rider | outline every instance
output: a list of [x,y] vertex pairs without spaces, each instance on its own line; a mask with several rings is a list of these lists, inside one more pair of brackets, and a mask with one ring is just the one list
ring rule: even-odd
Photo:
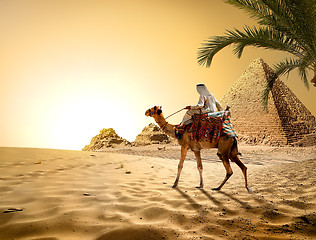
[[195,114],[200,114],[214,112],[216,111],[216,107],[220,112],[222,110],[222,106],[220,104],[216,99],[213,94],[208,91],[207,87],[203,84],[198,84],[197,86],[196,84],[197,91],[200,95],[200,97],[197,105],[189,106],[188,106],[184,108],[189,110],[185,113],[185,114],[182,121],[179,126],[180,128],[192,122],[192,116]]

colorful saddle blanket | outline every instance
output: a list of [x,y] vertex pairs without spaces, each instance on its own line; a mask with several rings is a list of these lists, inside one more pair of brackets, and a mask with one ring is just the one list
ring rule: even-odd
[[179,132],[178,139],[183,134],[185,130],[191,132],[191,140],[204,141],[206,140],[212,142],[215,141],[216,143],[221,135],[225,135],[229,137],[238,137],[236,133],[230,120],[230,111],[222,111],[218,112],[202,114],[195,114],[193,117],[193,123],[186,125],[184,130]]

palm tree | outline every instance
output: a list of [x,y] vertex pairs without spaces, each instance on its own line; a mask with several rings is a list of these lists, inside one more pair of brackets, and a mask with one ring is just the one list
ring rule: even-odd
[[233,53],[240,58],[246,46],[250,46],[267,49],[271,49],[283,51],[289,53],[290,57],[286,58],[273,66],[275,74],[269,78],[266,87],[263,93],[263,102],[265,107],[267,106],[268,96],[277,77],[284,75],[295,69],[297,70],[306,87],[309,87],[307,76],[308,71],[314,71],[314,76],[311,81],[316,88],[316,0],[226,0],[226,2],[246,11],[249,15],[257,21],[260,26],[254,27],[245,26],[242,31],[237,29],[231,30],[226,30],[225,35],[221,36],[215,36],[208,39],[199,50],[198,55],[198,61],[200,65],[210,66],[214,55],[222,49],[230,45],[234,46]]

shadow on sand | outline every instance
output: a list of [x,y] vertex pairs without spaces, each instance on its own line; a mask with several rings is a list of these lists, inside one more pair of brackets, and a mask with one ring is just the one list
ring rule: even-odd
[[197,210],[203,207],[202,206],[202,205],[198,203],[192,198],[187,194],[180,189],[178,188],[180,187],[176,187],[175,190],[176,190],[190,203],[193,208]]

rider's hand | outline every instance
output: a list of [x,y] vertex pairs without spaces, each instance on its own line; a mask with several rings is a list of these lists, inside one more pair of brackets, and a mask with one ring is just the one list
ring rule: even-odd
[[191,106],[186,106],[185,109],[189,109],[187,110],[191,109]]

